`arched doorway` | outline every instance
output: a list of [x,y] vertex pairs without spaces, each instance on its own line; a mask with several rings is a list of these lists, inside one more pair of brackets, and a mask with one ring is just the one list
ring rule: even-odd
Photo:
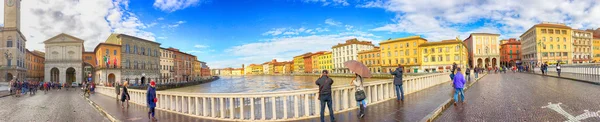
[[9,82],[12,80],[14,76],[10,73],[7,73],[5,79],[6,77],[6,81]]
[[59,76],[60,72],[59,74],[59,69],[55,67],[53,68],[52,68],[50,72],[51,72],[50,81],[48,82],[59,82],[59,78],[60,80]]
[[141,77],[141,85],[144,85],[145,84],[146,78],[145,77]]
[[477,67],[482,67],[483,63],[483,60],[480,58],[478,58],[477,63]]
[[488,58],[486,58],[485,61],[485,66],[487,67],[491,65],[488,63],[490,63],[490,59]]
[[76,70],[73,68],[71,67],[67,69],[66,72],[66,76],[65,80],[66,78],[66,83],[71,84],[69,83],[75,82],[75,77],[76,79],[75,72]]
[[497,66],[497,62],[496,58],[492,58],[492,66],[495,67]]
[[112,73],[108,75],[108,82],[109,84],[113,84],[115,81],[115,75]]

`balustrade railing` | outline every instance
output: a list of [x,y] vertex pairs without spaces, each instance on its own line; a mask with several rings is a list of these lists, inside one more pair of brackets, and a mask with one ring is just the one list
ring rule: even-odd
[[[320,108],[320,104],[318,98],[318,88],[311,89],[276,92],[248,93],[189,93],[165,91],[157,91],[158,102],[157,109],[202,118],[215,120],[238,121],[256,121],[260,120],[275,121],[285,121],[306,119],[319,116]],[[365,87],[368,105],[379,103],[391,99],[395,99],[395,93],[393,81],[391,79],[369,82],[365,82],[364,87]],[[404,78],[403,86],[406,95],[440,84],[450,81],[449,73],[439,73],[434,74]],[[332,87],[333,106],[335,113],[356,109],[357,105],[354,99],[355,87],[348,85],[341,85]],[[129,89],[130,98],[130,102],[141,105],[146,106],[146,90],[139,90]],[[96,92],[115,98],[114,87],[98,87]]]
[[[581,74],[596,75],[600,75],[600,66],[596,65],[570,65],[568,66],[561,66],[561,73],[570,73]],[[556,67],[557,66],[548,66],[547,72],[557,72]],[[535,70],[537,72],[541,72],[540,67],[536,67]]]

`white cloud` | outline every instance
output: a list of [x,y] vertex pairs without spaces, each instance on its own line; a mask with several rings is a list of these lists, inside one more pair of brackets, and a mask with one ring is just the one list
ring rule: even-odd
[[[394,23],[385,25],[372,29],[374,31],[403,32],[424,35],[428,37],[439,38],[447,38],[461,35],[461,38],[466,38],[469,32],[489,32],[500,33],[504,35],[517,36],[536,24],[544,21],[564,23],[574,28],[583,29],[595,28],[600,27],[600,13],[600,3],[595,0],[579,0],[575,1],[559,0],[504,0],[500,1],[494,0],[446,0],[442,1],[436,0],[396,0],[384,1],[379,0],[367,2],[361,5],[357,5],[357,7],[374,8],[382,8],[388,11],[397,13],[397,17],[393,18]],[[481,27],[472,28],[464,26],[482,22],[487,24]]]
[[[289,37],[275,37],[263,42],[257,42],[231,47],[225,50],[223,54],[231,55],[237,57],[237,58],[215,62],[211,62],[211,67],[217,68],[232,67],[239,67],[241,66],[240,62],[255,63],[261,63],[276,58],[280,61],[287,61],[292,60],[293,57],[307,52],[324,51],[330,51],[332,46],[338,43],[342,43],[346,40],[354,38],[364,41],[371,41],[378,40],[379,37],[369,33],[356,31],[358,32],[349,32],[336,34],[320,35],[299,36]],[[375,41],[374,45],[379,41]]]
[[303,0],[303,2],[308,3],[324,3],[321,5],[326,6],[330,6],[328,5],[335,6],[346,6],[351,5],[346,1],[348,0]]
[[168,12],[173,12],[179,10],[184,9],[188,7],[195,6],[201,3],[201,1],[199,0],[155,0],[153,6],[163,11]]
[[346,30],[348,30],[348,31],[353,29],[354,26],[349,25],[345,25]]
[[[27,48],[33,50],[44,50],[44,46],[41,42],[60,33],[66,33],[85,40],[85,46],[86,50],[90,51],[99,43],[105,41],[108,36],[112,33],[122,33],[150,40],[155,40],[153,33],[142,30],[155,25],[143,23],[135,14],[127,10],[129,0],[117,0],[113,1],[101,0],[88,0],[84,1],[62,0],[45,1],[41,0],[27,0],[22,2],[21,10],[22,18],[21,29],[27,40]],[[5,9],[0,9],[1,12]]]
[[199,44],[193,46],[196,48],[204,49],[209,47],[210,46]]
[[312,31],[312,29],[307,29],[303,27],[295,29],[293,28],[274,28],[269,31],[262,33],[261,35],[265,36],[268,35],[274,36],[283,35],[297,35],[303,33],[311,33]]
[[161,37],[156,37],[159,39],[167,39],[169,37],[159,36]]
[[159,17],[159,18],[156,19],[158,20],[164,20],[164,18],[163,17]]
[[338,21],[333,20],[333,19],[330,18],[325,20],[325,24],[335,26],[341,25],[342,23]]
[[161,28],[170,28],[171,29],[176,28],[180,25],[186,23],[186,21],[178,21],[172,24],[163,25]]

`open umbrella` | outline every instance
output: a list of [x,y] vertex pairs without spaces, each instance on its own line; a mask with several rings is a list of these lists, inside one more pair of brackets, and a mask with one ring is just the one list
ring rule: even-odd
[[356,73],[357,74],[363,76],[361,77],[365,77],[369,78],[373,76],[372,75],[367,67],[363,64],[362,63],[355,60],[352,60],[344,62],[344,66],[346,67],[351,71]]

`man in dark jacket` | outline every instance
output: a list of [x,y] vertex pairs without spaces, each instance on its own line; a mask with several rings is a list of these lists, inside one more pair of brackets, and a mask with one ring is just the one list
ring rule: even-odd
[[330,121],[333,122],[334,120],[334,114],[332,106],[332,102],[331,87],[333,83],[333,81],[332,79],[328,77],[328,71],[323,69],[322,74],[318,80],[317,78],[316,85],[320,86],[319,87],[319,91],[320,109],[320,116],[321,122],[324,122],[324,114],[325,104],[328,107],[330,115]]
[[398,102],[399,101],[403,101],[404,95],[402,85],[403,85],[403,81],[402,77],[403,73],[403,69],[401,65],[399,63],[398,66],[395,71],[391,72],[393,71],[389,70],[392,76],[393,74],[394,78],[393,84],[394,82],[396,93]]
[[472,68],[467,68],[465,71],[466,78],[464,78],[468,81],[470,81],[470,69]]

